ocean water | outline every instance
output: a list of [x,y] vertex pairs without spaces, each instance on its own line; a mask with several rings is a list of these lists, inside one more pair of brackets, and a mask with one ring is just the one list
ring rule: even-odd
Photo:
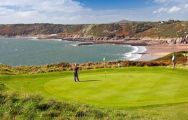
[[140,58],[142,56],[139,54],[135,54],[139,51],[143,51],[145,47],[138,47],[126,45],[101,44],[84,46],[78,46],[79,42],[64,41],[58,40],[42,40],[26,38],[0,38],[0,64],[6,64],[15,66],[26,65],[40,65],[58,63],[64,62],[75,63],[96,62],[101,62],[105,56],[107,61],[122,60],[136,60]]

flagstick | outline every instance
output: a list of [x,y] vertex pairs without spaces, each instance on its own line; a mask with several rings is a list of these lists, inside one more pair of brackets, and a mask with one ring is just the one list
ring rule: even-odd
[[107,78],[106,73],[106,58],[103,58],[104,63],[105,75],[105,79],[106,81],[106,76]]
[[105,81],[106,79],[106,61],[104,59],[104,63],[105,75]]

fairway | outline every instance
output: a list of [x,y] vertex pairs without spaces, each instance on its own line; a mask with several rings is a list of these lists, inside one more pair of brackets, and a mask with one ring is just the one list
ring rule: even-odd
[[72,72],[52,73],[41,74],[31,75],[0,75],[0,81],[7,85],[10,91],[17,91],[23,93],[23,94],[34,93],[40,94],[48,98],[54,98],[60,100],[64,100],[79,103],[92,105],[102,107],[123,108],[145,106],[152,106],[166,104],[180,103],[184,102],[188,102],[188,70],[179,69],[173,70],[169,68],[161,67],[133,67],[129,68],[105,69],[90,70],[88,71],[80,71],[80,78],[81,82],[74,83]]

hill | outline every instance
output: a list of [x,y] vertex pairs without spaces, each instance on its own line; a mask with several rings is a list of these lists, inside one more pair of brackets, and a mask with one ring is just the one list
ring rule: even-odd
[[53,34],[59,34],[67,36],[76,35],[81,37],[85,37],[89,36],[94,37],[105,37],[124,36],[132,36],[137,33],[140,32],[142,32],[150,28],[151,28],[153,23],[137,23],[129,22],[127,23],[122,23],[104,24],[100,24],[80,25],[71,25],[51,24],[25,24],[5,25],[0,25],[0,35],[5,36],[15,36],[34,35],[38,35],[42,34],[46,35]]
[[177,38],[186,36],[188,33],[188,28],[187,30],[188,24],[188,22],[173,21],[169,22],[171,21],[167,22],[162,22],[158,24],[154,27],[141,33],[140,33],[136,35],[140,37],[144,37],[159,38],[157,39],[164,38]]
[[155,60],[153,61],[158,62],[169,63],[170,65],[173,54],[176,56],[176,63],[179,64],[186,64],[184,63],[188,62],[188,60],[186,56],[184,55],[187,54],[188,54],[188,52],[186,51],[182,51],[178,52],[172,53],[168,55]]
[[74,25],[52,24],[24,24],[4,25],[0,25],[0,35],[3,36],[29,36],[46,35],[49,37],[53,37],[49,35],[54,35],[53,38],[70,38],[74,39],[73,38],[77,39],[82,38],[89,40],[109,40],[130,39],[147,39],[151,40],[182,39],[178,41],[188,43],[187,37],[188,33],[188,22],[170,20],[172,21],[154,22],[141,22],[125,21],[121,21],[117,23],[107,24],[92,24]]

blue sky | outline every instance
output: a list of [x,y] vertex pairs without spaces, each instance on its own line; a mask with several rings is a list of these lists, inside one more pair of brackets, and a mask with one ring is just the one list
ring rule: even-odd
[[130,9],[143,8],[150,5],[151,6],[153,6],[154,5],[152,1],[144,0],[76,0],[78,1],[84,5],[84,6],[89,7],[96,10],[99,9]]
[[126,20],[139,21],[154,21],[174,19],[184,20],[188,20],[188,0],[0,0],[0,24],[27,23],[49,23],[72,24],[79,24],[98,23],[96,24],[103,23],[109,23],[118,21],[126,19]]

